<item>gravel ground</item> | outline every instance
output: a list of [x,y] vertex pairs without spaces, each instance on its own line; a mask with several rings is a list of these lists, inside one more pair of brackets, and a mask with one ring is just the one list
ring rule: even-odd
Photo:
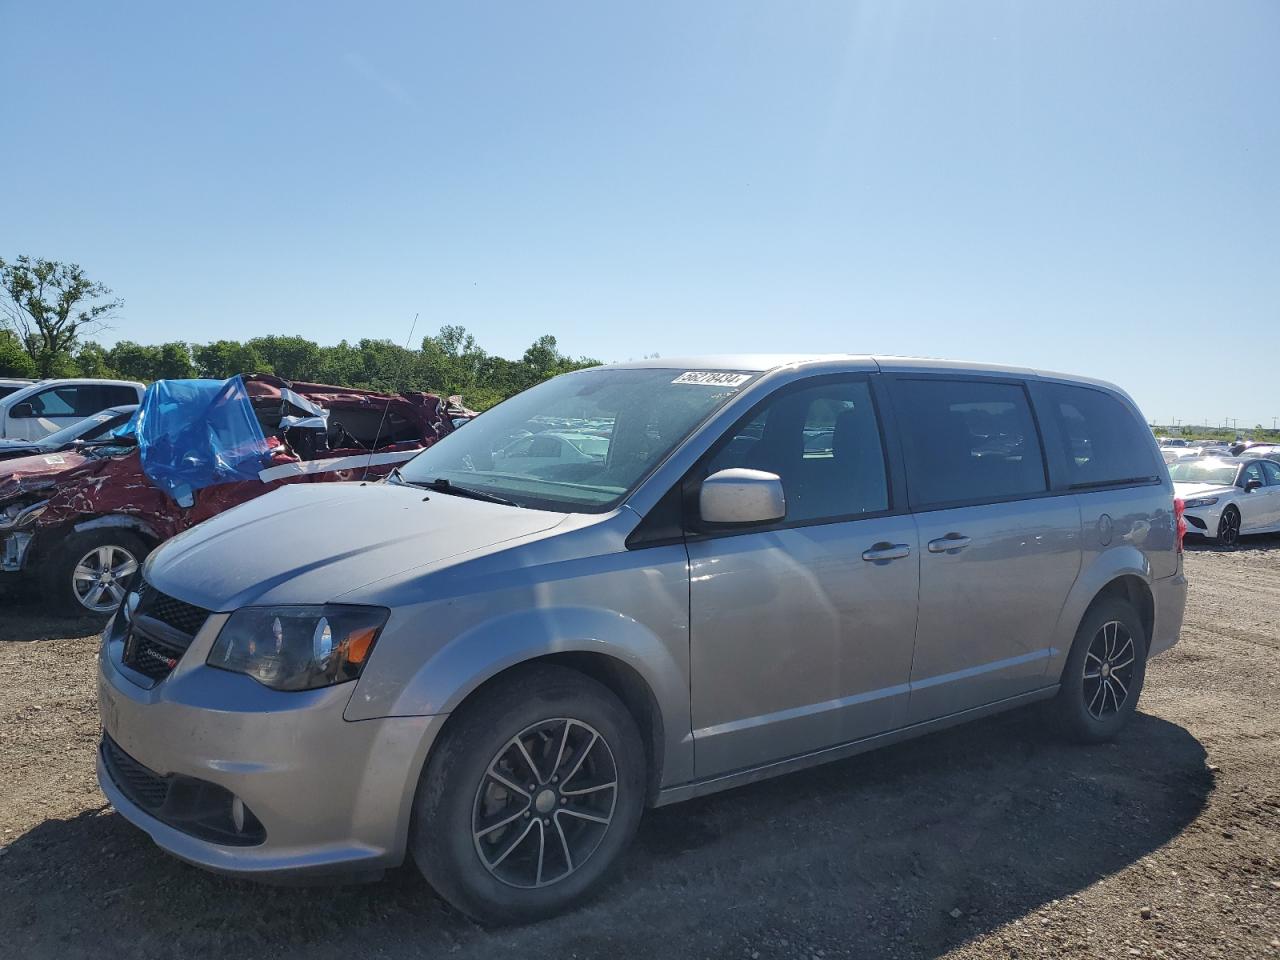
[[287,888],[217,878],[168,858],[106,805],[92,774],[97,734],[92,623],[52,620],[0,597],[0,944],[0,955],[65,960],[83,956],[332,958],[531,955],[554,957],[772,958],[909,957],[1280,957],[1280,539],[1269,537],[1231,553],[1200,549],[1187,555],[1192,594],[1182,643],[1151,664],[1140,714],[1117,744],[1091,749],[1062,744],[1041,729],[1033,712],[1015,713],[807,772],[648,813],[616,883],[586,909],[535,926],[489,933],[444,907],[410,867],[366,886]]

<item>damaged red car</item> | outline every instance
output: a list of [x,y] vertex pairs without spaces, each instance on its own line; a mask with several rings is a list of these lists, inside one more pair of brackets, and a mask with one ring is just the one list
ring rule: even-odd
[[335,386],[286,381],[269,375],[244,375],[225,380],[161,380],[150,386],[133,418],[115,434],[71,451],[13,459],[0,465],[0,581],[35,584],[50,608],[69,613],[108,613],[117,606],[146,554],[161,542],[218,513],[289,483],[377,480],[476,415],[457,398],[417,392],[391,395]]

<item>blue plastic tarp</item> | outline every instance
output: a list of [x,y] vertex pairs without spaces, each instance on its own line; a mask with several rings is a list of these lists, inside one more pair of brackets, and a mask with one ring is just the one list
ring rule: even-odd
[[118,434],[136,434],[142,468],[148,478],[182,506],[190,506],[193,492],[220,483],[257,479],[258,472],[269,463],[269,447],[252,407],[243,379],[238,376],[225,380],[198,379],[157,381],[147,388],[138,410]]

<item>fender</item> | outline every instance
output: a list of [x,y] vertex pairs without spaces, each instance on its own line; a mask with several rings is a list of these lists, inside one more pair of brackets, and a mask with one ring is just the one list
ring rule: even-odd
[[1086,555],[1085,561],[1088,565],[1082,569],[1064,604],[1054,631],[1050,656],[1046,666],[1046,677],[1053,678],[1060,676],[1078,628],[1090,604],[1107,584],[1123,576],[1136,576],[1150,587],[1152,582],[1150,563],[1146,555],[1136,547],[1128,544],[1122,544],[1106,550],[1089,561]]
[[[661,638],[639,622],[614,610],[576,606],[552,606],[518,611],[486,621],[455,637],[433,656],[410,678],[385,714],[392,717],[449,714],[486,681],[510,667],[550,654],[580,652],[606,655],[631,667],[649,687],[661,716],[664,739],[663,785],[688,781],[693,777],[693,750],[688,678]],[[348,720],[365,719],[356,693],[345,714]]]
[[77,533],[89,530],[112,527],[120,527],[132,530],[144,536],[155,544],[161,542],[164,538],[153,528],[145,522],[135,517],[119,514],[109,514],[75,524],[72,528],[72,532]]

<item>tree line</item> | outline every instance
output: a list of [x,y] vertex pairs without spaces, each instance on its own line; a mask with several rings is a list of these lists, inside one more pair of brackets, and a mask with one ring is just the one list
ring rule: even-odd
[[0,282],[5,296],[0,321],[0,377],[104,377],[146,381],[169,378],[225,378],[240,373],[272,373],[283,378],[394,392],[420,390],[446,395],[461,395],[468,406],[480,410],[552,376],[601,362],[587,357],[572,358],[560,352],[555,336],[538,337],[517,360],[487,353],[462,326],[446,325],[412,349],[384,339],[363,339],[326,346],[300,336],[266,335],[243,341],[223,339],[205,343],[178,341],[147,345],[123,339],[108,347],[92,339],[122,305],[105,286],[88,280],[79,266],[21,257],[9,264],[0,258]]

